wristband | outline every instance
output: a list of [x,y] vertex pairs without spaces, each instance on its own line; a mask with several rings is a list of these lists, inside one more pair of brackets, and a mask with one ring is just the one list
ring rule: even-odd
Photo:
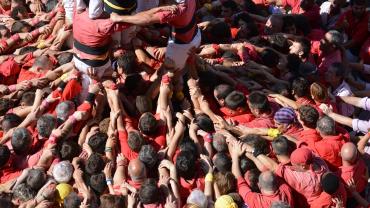
[[106,147],[105,150],[105,152],[112,152],[112,148],[110,147]]
[[217,56],[218,55],[220,54],[220,46],[217,44],[212,44],[212,47],[215,51]]
[[280,135],[280,131],[278,129],[270,128],[269,127],[267,134],[269,137],[275,138]]
[[16,91],[16,84],[15,84],[8,86],[9,91],[12,92]]
[[206,178],[205,176],[205,181],[208,182],[213,182],[214,178],[213,174],[211,173],[207,173]]
[[205,142],[210,143],[213,141],[213,135],[210,133],[208,133],[203,137]]
[[163,75],[162,78],[161,82],[164,84],[169,84],[171,82],[171,78],[167,75]]
[[15,42],[19,41],[20,39],[20,38],[19,34],[14,34],[16,35],[11,36],[11,39]]
[[47,100],[43,100],[43,102],[41,104],[41,108],[47,108],[49,106],[49,102]]
[[106,179],[106,184],[108,185],[112,185],[113,184],[113,180],[111,179]]
[[128,163],[127,159],[122,160],[117,162],[117,166],[122,166],[126,167],[128,164]]
[[93,93],[89,93],[86,99],[86,101],[90,103],[90,104],[94,104],[95,99],[96,95]]

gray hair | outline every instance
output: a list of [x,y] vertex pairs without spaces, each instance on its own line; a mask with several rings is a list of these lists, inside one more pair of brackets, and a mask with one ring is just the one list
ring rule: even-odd
[[187,203],[189,204],[193,204],[197,205],[201,208],[207,208],[208,201],[207,198],[203,192],[198,189],[194,189],[190,194],[187,199]]
[[336,132],[335,121],[331,118],[327,116],[324,116],[318,120],[317,124],[317,128],[321,134],[326,135],[335,135]]
[[64,101],[60,103],[57,106],[55,112],[56,110],[57,118],[63,119],[61,120],[66,120],[69,115],[69,112],[73,109],[74,109],[75,106],[73,102],[71,101]]
[[28,201],[36,196],[36,192],[30,187],[24,183],[19,185],[13,190],[13,197],[16,199],[21,200],[19,201],[24,202]]
[[336,45],[340,45],[343,44],[344,40],[343,36],[339,31],[335,30],[331,30],[326,33],[330,34],[332,37],[332,43]]
[[272,203],[270,208],[290,208],[290,205],[288,203],[281,201],[276,201]]

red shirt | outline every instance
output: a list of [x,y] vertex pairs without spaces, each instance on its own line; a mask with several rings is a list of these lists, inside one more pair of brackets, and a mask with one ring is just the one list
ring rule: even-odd
[[359,46],[364,43],[364,42],[368,36],[368,24],[369,12],[365,12],[361,19],[357,19],[353,14],[352,9],[350,9],[342,14],[339,18],[336,24],[337,26],[341,26],[346,20],[349,26],[344,28],[345,33],[350,37],[348,38],[352,40],[357,44],[355,45]]
[[2,63],[0,65],[0,83],[5,85],[9,85],[16,84],[18,75],[20,72],[20,68],[19,64],[15,61],[13,57],[10,57]]
[[287,185],[283,183],[279,185],[279,189],[273,194],[269,195],[253,192],[243,177],[239,177],[237,180],[238,186],[238,192],[243,199],[246,204],[249,208],[270,208],[273,201],[281,201],[289,203],[289,204],[292,208],[294,205],[293,201],[292,192],[288,185]]
[[313,99],[310,99],[305,97],[301,97],[297,99],[296,102],[297,104],[302,105],[311,105],[311,106],[315,104],[312,100]]
[[283,0],[282,2],[283,6],[282,4],[283,7],[289,6],[292,7],[291,13],[294,14],[302,14],[307,17],[308,20],[312,28],[319,28],[320,24],[321,24],[320,13],[320,7],[316,4],[313,5],[313,7],[306,11],[301,8],[300,5],[301,0]]
[[[314,148],[313,144],[316,142],[320,141],[322,138],[318,132],[317,133],[316,129],[305,129],[295,136],[298,136],[298,143],[305,143],[312,149]],[[299,146],[299,144],[296,145]]]
[[342,147],[345,142],[344,138],[342,134],[338,134],[340,135],[332,136],[323,136],[323,139],[313,144],[314,148],[315,149],[311,149],[318,154],[326,163],[331,171],[336,171],[342,164],[342,160],[340,156],[340,152]]
[[156,132],[152,135],[145,135],[145,137],[149,140],[148,142],[158,151],[166,147],[166,139],[167,127],[162,122],[159,118],[160,116],[159,114],[155,114],[155,117],[160,124],[159,125]]
[[250,122],[243,125],[250,128],[274,128],[275,126],[274,121],[271,115],[267,115],[269,116],[263,116],[256,118]]
[[22,172],[22,169],[16,169],[14,163],[16,162],[13,154],[11,154],[11,155],[8,162],[5,166],[1,167],[0,172],[0,183],[2,184],[7,182],[18,177]]
[[125,123],[125,127],[126,131],[120,131],[118,132],[118,136],[120,144],[121,152],[128,160],[132,160],[137,158],[139,154],[131,149],[128,145],[128,132],[135,128],[133,128],[132,120],[130,118],[126,118],[124,119]]
[[183,179],[185,178],[180,177],[179,180],[179,187],[180,197],[182,202],[186,202],[186,200],[190,194],[194,189],[199,189],[202,191],[204,191],[205,183],[204,177],[200,175],[200,174],[199,170],[194,179],[188,180]]
[[332,195],[325,192],[323,192],[321,193],[319,198],[318,198],[311,204],[311,208],[328,208],[335,207],[336,204],[332,202],[333,198],[337,198],[341,199],[344,205],[346,204],[347,200],[347,195],[345,187],[342,182],[340,185],[337,191],[333,194]]
[[220,110],[222,114],[224,119],[231,119],[233,121],[238,123],[239,124],[246,124],[250,122],[254,119],[254,116],[252,114],[248,113],[242,113],[238,114],[238,112],[233,111],[226,107],[221,107]]
[[[187,26],[192,20],[196,10],[196,1],[194,0],[185,0],[185,2],[176,5],[178,9],[174,14],[170,11],[162,11],[155,14],[155,15],[159,16],[160,20],[160,23],[167,23],[176,28],[182,28]],[[188,43],[192,41],[194,33],[195,33],[197,29],[197,25],[195,23],[192,28],[193,29],[191,29],[184,33],[174,33],[174,36],[185,43]]]
[[366,179],[367,172],[367,168],[365,162],[364,163],[363,159],[359,159],[354,165],[350,166],[343,166],[339,167],[339,169],[336,173],[341,177],[344,182],[346,182],[352,178],[353,178],[356,184],[356,191],[360,193],[364,191],[367,185],[367,177]]
[[360,52],[360,57],[363,61],[364,64],[370,64],[370,39],[369,37],[363,45]]

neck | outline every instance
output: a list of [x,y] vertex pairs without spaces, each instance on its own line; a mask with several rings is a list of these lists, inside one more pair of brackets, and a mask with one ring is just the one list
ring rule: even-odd
[[273,195],[276,191],[271,190],[267,190],[261,189],[262,194],[267,195]]
[[353,164],[347,161],[343,160],[342,161],[342,166],[347,166],[345,167],[352,166]]
[[290,162],[290,157],[285,155],[278,155],[276,156],[279,162],[285,164]]

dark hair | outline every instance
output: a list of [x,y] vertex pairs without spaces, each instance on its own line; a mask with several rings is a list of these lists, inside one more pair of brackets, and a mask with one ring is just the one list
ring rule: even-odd
[[156,119],[152,113],[147,112],[142,115],[139,120],[139,127],[140,131],[147,135],[150,135],[155,133],[156,132],[158,123]]
[[0,34],[0,38],[9,38],[10,36],[10,30],[4,25],[0,25],[0,30],[6,30],[7,31],[4,37],[3,37],[1,33]]
[[294,54],[288,54],[287,57],[287,62],[286,67],[289,71],[290,72],[295,76],[299,75],[298,74],[299,67],[302,62],[302,61],[298,55]]
[[27,185],[31,187],[33,190],[38,191],[46,182],[46,177],[47,177],[44,171],[40,169],[31,169],[28,174],[26,181]]
[[224,43],[228,43],[232,40],[232,36],[229,25],[227,23],[223,22],[215,21],[216,22],[211,22],[209,26],[207,28],[208,32],[211,36],[207,38],[210,40],[206,41],[210,43],[220,44]]
[[232,91],[225,99],[225,106],[233,110],[237,110],[237,108],[246,108],[247,106],[246,102],[246,98],[244,94],[238,91]]
[[214,90],[217,92],[217,96],[215,97],[218,99],[225,99],[233,90],[233,89],[230,85],[224,84],[219,84],[221,85],[217,85]]
[[64,208],[79,208],[79,207],[81,204],[81,200],[78,195],[74,192],[71,192],[68,196],[64,198],[63,203]]
[[270,46],[274,49],[279,51],[283,53],[285,53],[289,52],[289,46],[288,39],[283,36],[285,35],[277,34],[271,34],[268,39]]
[[240,138],[242,142],[243,142],[253,147],[254,147],[254,149],[258,150],[264,154],[269,154],[270,152],[270,150],[268,142],[260,136],[255,134],[250,134],[244,137]]
[[222,173],[224,173],[228,171],[231,171],[232,161],[229,155],[223,152],[219,153],[216,153],[214,156],[214,165],[217,170]]
[[261,173],[257,168],[252,168],[254,169],[249,170],[248,178],[250,183],[250,186],[253,192],[258,192],[260,191],[258,185],[259,177]]
[[344,77],[346,73],[346,69],[343,63],[335,62],[336,63],[332,63],[329,67],[334,69],[334,72],[337,77],[341,77],[342,78]]
[[0,198],[0,207],[12,208],[16,206],[11,202],[11,201],[10,199]]
[[301,97],[308,96],[309,94],[310,85],[307,79],[306,79],[302,77],[297,77],[299,78],[294,79],[292,85],[292,89],[297,97]]
[[[22,119],[17,115],[13,113],[9,113],[5,114],[2,122],[9,122],[10,124],[10,128],[12,128],[18,126],[22,121]],[[4,128],[3,130],[5,130]]]
[[123,73],[127,75],[130,74],[135,73],[135,64],[136,58],[135,54],[131,53],[127,53],[117,58],[117,66],[123,68]]
[[290,156],[290,155],[295,148],[295,144],[293,143],[284,136],[279,136],[273,140],[271,144],[272,146],[273,152],[277,155],[281,155]]
[[136,97],[136,103],[135,101],[136,107],[136,109],[140,112],[138,113],[142,114],[146,112],[151,112],[152,110],[152,102],[147,96],[143,96],[141,95]]
[[21,33],[23,28],[26,27],[32,27],[29,24],[23,21],[16,21],[12,24],[11,29],[11,34]]
[[13,191],[13,197],[14,199],[18,199],[21,202],[25,202],[35,197],[36,196],[36,192],[30,187],[27,184],[23,183],[15,187]]
[[25,92],[22,96],[21,101],[19,101],[25,103],[25,105],[30,106],[32,106],[34,102],[35,96],[35,92]]
[[10,99],[6,98],[0,98],[0,115],[2,115],[6,114],[6,112],[14,106],[14,102]]
[[36,127],[39,135],[45,138],[49,138],[53,129],[55,128],[56,124],[56,120],[53,116],[49,114],[44,114],[46,115],[43,115],[38,119]]
[[156,181],[153,179],[147,179],[141,186],[138,193],[140,201],[145,205],[146,204],[153,204],[157,202],[159,202],[159,195],[160,197],[159,191],[160,191],[158,187],[157,186]]
[[350,0],[350,2],[351,6],[356,5],[366,5],[367,3],[367,1],[365,0]]
[[301,37],[303,38],[297,38],[295,41],[299,43],[301,45],[303,53],[302,57],[305,58],[307,58],[309,56],[311,49],[311,44],[309,40],[305,38]]
[[33,46],[28,46],[21,48],[19,52],[19,55],[23,55],[29,53],[31,53],[37,50],[37,47]]
[[56,6],[58,2],[58,0],[48,0],[45,5],[45,12],[48,13],[52,11]]
[[250,16],[249,14],[245,12],[240,12],[242,13],[236,14],[234,19],[233,22],[234,27],[239,25],[239,22],[240,20],[245,22],[247,26],[249,33],[249,37],[253,37],[258,35],[259,33],[258,28],[255,22]]
[[272,203],[270,208],[291,208],[291,207],[287,202],[281,201],[276,201],[272,202]]
[[199,158],[199,154],[200,154],[198,151],[197,146],[194,142],[193,140],[192,140],[188,137],[184,137],[182,141],[180,141],[179,147],[180,151],[189,151],[193,153],[191,154],[193,154],[195,158]]
[[100,172],[104,169],[104,165],[105,165],[103,160],[101,156],[97,153],[92,153],[88,159],[86,163],[86,172],[91,175],[94,174],[96,174]]
[[298,110],[300,118],[304,125],[308,127],[313,129],[316,128],[316,125],[319,118],[319,114],[317,110],[311,106],[307,105],[302,105]]
[[132,91],[136,89],[139,83],[141,83],[143,80],[142,76],[140,74],[136,73],[132,74],[127,75],[126,79],[125,80],[125,86],[124,84],[125,88],[129,91]]
[[228,172],[222,173],[219,172],[215,174],[215,181],[218,187],[220,194],[223,195],[233,192],[236,192],[237,190],[237,181],[235,177],[231,172]]
[[97,195],[100,195],[106,190],[107,186],[104,173],[99,173],[97,174],[91,175],[90,180],[89,180],[91,188],[95,191]]
[[271,68],[275,67],[279,62],[279,55],[274,51],[270,49],[265,49],[260,53],[260,57],[263,64]]
[[19,19],[18,14],[23,13],[27,13],[27,9],[22,5],[21,5],[14,7],[11,11],[10,16],[15,20],[20,20],[20,17]]
[[146,166],[150,168],[154,168],[157,163],[159,158],[158,159],[158,154],[156,150],[155,150],[153,146],[149,145],[143,145],[139,153],[139,157],[140,161],[142,161]]
[[30,132],[25,128],[17,128],[13,133],[11,141],[11,144],[15,153],[19,155],[22,155],[28,152],[28,150],[32,142],[32,138]]
[[100,201],[101,203],[100,208],[120,208],[125,206],[124,200],[122,196],[107,194],[103,194],[105,195],[100,196]]
[[72,161],[74,157],[76,157],[79,155],[80,151],[80,147],[76,141],[72,140],[66,140],[61,143],[59,150],[60,158],[63,160],[67,160]]
[[73,58],[73,53],[68,52],[64,52],[62,53],[57,57],[58,63],[60,66],[71,62]]
[[285,33],[287,28],[293,26],[295,27],[295,24],[294,17],[290,15],[285,15],[284,17],[283,15],[283,19],[282,17],[283,21],[282,32],[284,32]]
[[243,175],[248,171],[256,168],[256,167],[255,163],[244,155],[243,154],[240,158],[239,166],[240,166],[241,171]]
[[248,96],[249,106],[251,108],[256,109],[263,113],[266,113],[271,111],[270,104],[266,96],[266,95],[263,94],[257,91],[254,92],[253,92]]
[[101,153],[99,154],[104,154],[105,149],[105,145],[108,137],[107,134],[99,132],[91,136],[88,142],[88,144],[94,152]]
[[299,15],[293,15],[296,28],[297,28],[297,31],[301,31],[303,34],[303,36],[307,36],[311,31],[311,29],[310,24],[308,19],[305,15],[301,15],[301,14]]
[[214,132],[215,132],[214,126],[212,121],[209,117],[208,115],[201,113],[202,114],[197,114],[195,117],[194,122],[198,125],[200,129],[205,131],[209,133]]
[[317,128],[319,131],[321,133],[325,135],[335,135],[336,131],[335,121],[331,118],[327,116],[322,116],[317,122]]
[[237,3],[232,0],[227,0],[223,2],[222,5],[224,7],[231,9],[232,11],[236,11],[238,10],[238,6]]
[[130,131],[128,134],[128,139],[127,141],[129,148],[136,152],[139,152],[145,142],[145,141],[140,132],[136,131]]
[[194,155],[191,151],[181,151],[177,157],[176,160],[176,168],[179,175],[181,177],[187,180],[193,179],[195,174],[195,161],[196,159]]
[[320,182],[324,192],[325,192],[332,195],[333,194],[337,191],[340,185],[340,181],[339,177],[335,174],[330,172],[326,172],[328,173],[323,174],[321,178],[321,182]]
[[0,167],[3,167],[9,160],[11,154],[9,148],[5,145],[0,145]]

